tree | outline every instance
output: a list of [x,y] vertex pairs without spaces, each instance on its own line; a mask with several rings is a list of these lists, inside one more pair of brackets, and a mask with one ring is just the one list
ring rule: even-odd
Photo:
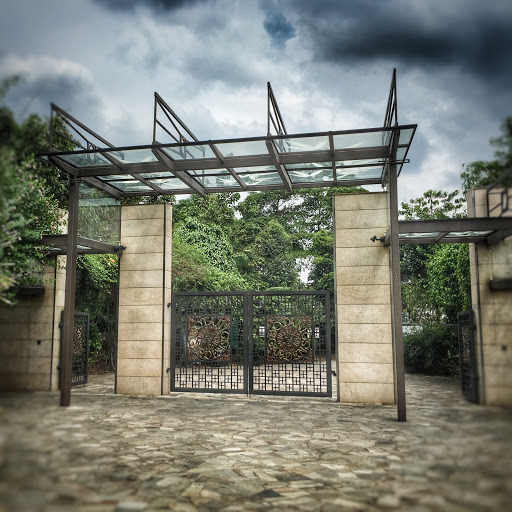
[[[468,250],[467,246],[463,249],[443,244],[439,245],[404,245],[400,246],[402,282],[402,306],[410,321],[418,323],[447,321],[451,322],[456,320],[456,314],[467,301],[465,297],[466,289],[461,283],[469,282],[469,267],[458,267],[458,276],[451,279],[455,274],[457,258],[462,257],[463,252]],[[461,216],[464,210],[463,201],[458,195],[458,191],[448,192],[440,190],[429,190],[420,197],[403,204],[400,213],[407,220],[443,219]]]
[[334,293],[334,269],[333,246],[333,233],[322,229],[313,234],[312,239],[312,247],[310,253],[313,258],[311,271],[309,275],[310,288],[318,290],[330,290],[332,297]]
[[262,281],[267,289],[274,288],[282,288],[295,289],[298,284],[298,274],[295,259],[291,253],[292,247],[292,239],[281,224],[276,219],[272,219],[268,223],[255,243],[258,256],[261,256],[261,263],[258,269]]
[[456,190],[450,193],[440,190],[431,190],[426,191],[420,198],[412,199],[407,203],[404,202],[401,204],[402,208],[399,213],[407,220],[444,219],[454,217],[458,217],[462,215],[464,210],[464,199],[458,196],[460,191]]
[[[463,186],[463,191],[466,192],[472,188],[488,186],[501,176],[506,170],[512,167],[512,117],[507,117],[503,122],[501,126],[502,135],[490,139],[490,144],[496,148],[494,152],[495,159],[490,161],[476,161],[463,166],[463,170],[461,175]],[[508,181],[509,187],[511,182]]]

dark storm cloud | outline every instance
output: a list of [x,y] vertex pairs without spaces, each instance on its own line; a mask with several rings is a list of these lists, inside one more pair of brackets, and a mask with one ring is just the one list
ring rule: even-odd
[[140,6],[150,7],[156,11],[170,11],[182,8],[183,7],[190,7],[198,3],[204,3],[208,0],[93,0],[98,4],[102,5],[108,9],[118,11],[131,11]]
[[355,2],[344,2],[324,0],[313,1],[295,0],[286,4],[289,11],[293,11],[303,35],[310,38],[317,59],[344,64],[382,60],[422,67],[459,66],[462,70],[495,82],[512,77],[512,2],[497,0],[482,2],[474,0],[462,0],[419,2],[399,0],[359,0]]
[[21,80],[8,94],[9,103],[13,108],[17,117],[22,118],[29,112],[35,112],[41,115],[48,115],[50,111],[50,103],[54,102],[65,110],[71,109],[78,111],[85,109],[93,115],[99,106],[99,100],[90,90],[90,85],[81,78],[76,76],[54,75],[45,75],[32,79],[26,78],[21,74]]
[[265,30],[269,35],[271,37],[272,43],[276,48],[280,49],[284,48],[286,41],[294,37],[295,35],[295,30],[281,12],[269,11],[266,15],[263,26]]

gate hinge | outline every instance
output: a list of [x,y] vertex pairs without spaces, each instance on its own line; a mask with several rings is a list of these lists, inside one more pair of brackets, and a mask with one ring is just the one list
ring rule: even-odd
[[172,303],[170,302],[168,303],[167,304],[167,308],[171,307]]
[[170,372],[170,368],[167,368],[166,371],[166,373],[169,373]]

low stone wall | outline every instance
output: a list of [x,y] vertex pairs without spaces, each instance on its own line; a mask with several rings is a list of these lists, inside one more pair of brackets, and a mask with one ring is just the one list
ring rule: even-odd
[[44,294],[31,297],[23,297],[14,307],[0,306],[0,390],[43,390],[58,389],[58,375],[60,332],[58,325],[60,321],[60,313],[64,305],[64,271],[65,257],[59,257],[56,266],[45,266],[42,275]]

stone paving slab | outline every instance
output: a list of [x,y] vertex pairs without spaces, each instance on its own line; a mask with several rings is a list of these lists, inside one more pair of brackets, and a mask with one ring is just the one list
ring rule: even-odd
[[91,376],[89,385],[72,391],[72,407],[58,408],[58,392],[0,393],[0,512],[53,511],[116,512],[171,510],[178,512],[221,510],[228,512],[249,511],[378,511],[382,510],[425,511],[509,511],[512,503],[512,410],[474,405],[463,400],[455,379],[407,375],[408,423],[397,423],[395,406],[346,405],[322,398],[227,395],[181,393],[163,397],[135,397],[114,395],[112,375]]

